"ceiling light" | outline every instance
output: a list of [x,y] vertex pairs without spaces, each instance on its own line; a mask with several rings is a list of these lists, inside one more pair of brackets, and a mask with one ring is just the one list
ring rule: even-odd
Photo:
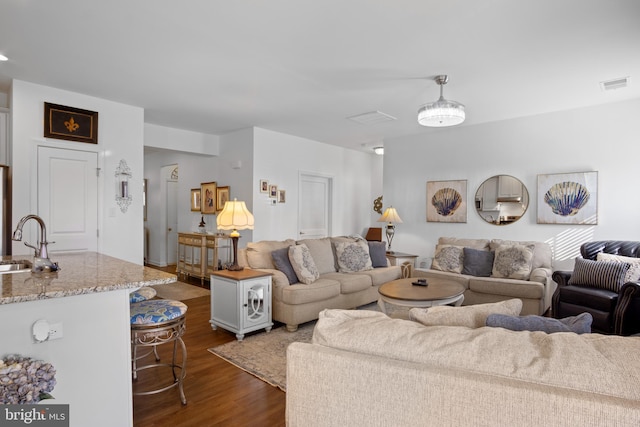
[[384,153],[384,147],[380,146],[376,147],[374,147],[373,150],[377,155],[383,155]]
[[422,106],[418,112],[418,121],[420,125],[432,127],[442,127],[458,125],[465,120],[465,106],[457,102],[444,99],[443,94],[443,85],[448,82],[448,75],[440,75],[435,78],[436,83],[440,86],[440,98],[436,101]]
[[0,55],[0,61],[8,61],[8,58],[5,56],[1,54]]

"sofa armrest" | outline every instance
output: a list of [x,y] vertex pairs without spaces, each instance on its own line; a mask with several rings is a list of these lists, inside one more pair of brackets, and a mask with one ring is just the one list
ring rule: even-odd
[[552,274],[552,270],[548,268],[539,267],[532,270],[530,276],[529,281],[533,281],[541,283],[545,285],[545,286],[549,284]]
[[[614,311],[614,333],[617,335],[623,335],[626,331],[624,330],[625,326],[624,321],[627,314],[627,311],[633,299],[640,297],[640,282],[627,282],[620,289],[618,298],[618,302]],[[638,331],[632,331],[633,333]]]
[[558,284],[558,287],[563,286],[567,286],[570,278],[572,274],[572,271],[554,271],[552,275],[553,280]]

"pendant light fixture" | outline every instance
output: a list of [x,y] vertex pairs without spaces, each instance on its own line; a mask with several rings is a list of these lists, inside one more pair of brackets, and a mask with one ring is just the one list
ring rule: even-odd
[[418,112],[418,121],[420,125],[431,127],[441,127],[452,126],[460,124],[465,120],[465,106],[457,102],[444,99],[443,94],[443,87],[448,81],[448,75],[439,75],[434,78],[436,82],[440,87],[440,98],[436,101],[422,106]]

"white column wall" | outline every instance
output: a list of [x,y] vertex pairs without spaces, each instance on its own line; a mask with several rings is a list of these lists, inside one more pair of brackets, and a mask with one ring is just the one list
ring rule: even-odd
[[[143,159],[143,127],[144,113],[143,109],[85,95],[21,81],[14,79],[11,94],[12,128],[13,219],[15,224],[22,216],[37,212],[37,169],[36,154],[38,145],[98,152],[102,169],[99,184],[99,206],[98,219],[100,234],[98,241],[98,252],[139,264],[143,263],[143,222],[142,199]],[[98,145],[43,138],[44,102],[49,102],[99,112]],[[121,212],[115,200],[114,173],[121,159],[126,161],[132,172],[130,187],[133,200],[126,213]],[[31,251],[20,242],[13,242],[13,254],[27,254]],[[25,241],[36,241],[29,234],[30,230],[26,230]],[[50,249],[55,252],[55,245],[51,245]],[[61,194],[54,197],[65,197]]]
[[[432,257],[437,239],[442,236],[548,241],[554,247],[556,268],[571,268],[580,244],[586,241],[607,239],[640,240],[640,223],[637,219],[640,201],[636,196],[638,160],[640,156],[640,99],[478,125],[435,129],[425,129],[424,133],[385,141],[384,180],[384,205],[394,204],[405,223],[396,226],[394,246],[398,251],[413,253],[425,257]],[[537,224],[537,175],[598,170],[598,226]],[[474,193],[484,180],[496,174],[513,175],[521,180],[529,191],[531,203],[523,218],[511,225],[497,226],[484,222],[474,210]],[[468,179],[467,203],[469,207],[467,223],[426,223],[426,181]]]

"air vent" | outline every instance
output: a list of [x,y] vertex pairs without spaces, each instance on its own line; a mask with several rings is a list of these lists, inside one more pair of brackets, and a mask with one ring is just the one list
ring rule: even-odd
[[630,78],[628,77],[621,77],[623,78],[612,79],[614,80],[604,81],[600,82],[600,87],[601,85],[602,90],[606,91],[618,89],[623,88],[628,86]]
[[394,121],[398,119],[390,115],[383,113],[379,111],[370,112],[346,118],[358,123],[365,125],[371,125],[385,122],[390,121]]

